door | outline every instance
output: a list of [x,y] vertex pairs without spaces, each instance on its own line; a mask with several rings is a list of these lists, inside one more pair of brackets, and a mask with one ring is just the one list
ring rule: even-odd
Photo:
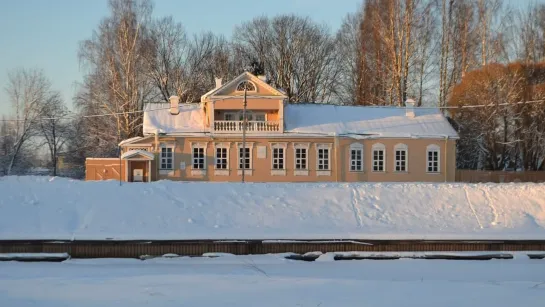
[[148,182],[147,177],[149,174],[148,165],[148,161],[130,161],[130,167],[129,174],[131,178],[130,177],[130,182]]

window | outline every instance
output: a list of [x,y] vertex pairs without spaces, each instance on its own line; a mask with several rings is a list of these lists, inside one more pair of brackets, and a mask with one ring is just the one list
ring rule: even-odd
[[273,147],[272,150],[273,151],[272,156],[272,169],[275,170],[283,170],[284,168],[284,148],[280,147]]
[[160,169],[163,170],[172,170],[173,168],[173,147],[171,146],[163,146],[161,147],[160,158]]
[[427,172],[430,173],[439,173],[440,171],[440,147],[436,145],[429,145],[427,148]]
[[239,150],[239,169],[250,169],[251,163],[251,149],[248,147],[244,148],[240,147]]
[[350,171],[363,171],[363,145],[358,143],[355,143],[350,145]]
[[330,160],[329,162],[330,154],[330,147],[327,145],[318,145],[317,150],[317,170],[320,171],[325,171],[330,170]]
[[224,170],[228,169],[228,148],[224,147],[216,147],[216,161],[215,168],[220,170]]
[[[270,143],[271,149],[271,175],[275,176],[278,175],[282,176],[286,175],[286,169],[285,164],[287,143]],[[257,149],[259,150],[260,145]]]
[[395,171],[398,172],[407,172],[408,166],[407,162],[408,160],[408,146],[404,144],[398,144],[394,147]]
[[239,83],[236,88],[236,91],[243,91],[245,90],[249,92],[255,92],[256,90],[256,85],[249,81],[243,81]]
[[373,158],[373,171],[376,172],[384,172],[385,170],[385,147],[383,144],[377,143],[379,144],[374,144],[372,148]]
[[236,113],[225,113],[224,116],[224,120],[227,121],[232,121],[236,119]]
[[266,117],[265,113],[254,113],[254,117],[253,120],[256,121],[262,121],[262,122],[266,121]]
[[299,176],[307,176],[309,175],[308,164],[308,155],[309,143],[295,143],[294,146],[294,175]]
[[308,151],[306,147],[296,147],[295,150],[295,169],[298,170],[307,170],[307,151]]
[[193,155],[192,153],[193,159],[193,169],[204,169],[205,167],[205,149],[206,148],[198,146],[200,147],[193,147]]
[[[266,114],[262,112],[258,112],[246,111],[246,117],[248,121],[266,121]],[[227,120],[233,120],[237,117],[239,121],[243,121],[243,112],[241,111],[237,113],[227,113],[226,114],[231,114],[231,115],[233,119],[224,119]]]

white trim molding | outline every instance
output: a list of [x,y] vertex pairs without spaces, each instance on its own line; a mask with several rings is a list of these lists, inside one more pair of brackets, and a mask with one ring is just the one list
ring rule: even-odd
[[243,80],[239,82],[238,82],[235,88],[235,92],[244,92],[244,89],[240,90],[239,91],[239,86],[244,83],[248,83],[252,85],[253,86],[253,90],[247,90],[247,92],[249,92],[253,93],[257,92],[257,88],[256,84],[252,81],[248,80]]
[[[207,152],[208,142],[191,142],[191,170],[190,172],[192,176],[205,176],[207,171]],[[195,156],[195,149],[202,149],[202,157]],[[195,167],[195,165],[199,166],[202,162],[202,167]],[[202,159],[202,161],[198,160]]]
[[[431,174],[440,174],[441,172],[441,149],[439,145],[433,144],[431,144],[426,147],[426,173]],[[436,153],[436,161],[431,161],[430,158],[430,153]],[[436,165],[430,164],[430,162],[432,163],[436,163]],[[430,168],[432,169],[430,172]],[[436,168],[436,170],[433,169]]]
[[[230,172],[230,152],[231,142],[216,142],[218,143],[214,143],[214,175],[219,176],[228,176]],[[218,168],[218,155],[217,150],[220,149],[225,149],[225,157],[220,158],[225,160],[225,168]]]
[[[399,173],[408,173],[409,169],[409,150],[408,145],[407,145],[403,143],[399,143],[394,146],[393,158],[394,172]],[[399,164],[397,163],[402,161],[398,161],[398,158],[397,151],[404,152],[404,164]],[[402,158],[401,154],[399,158]],[[398,169],[398,165],[400,169],[399,171]]]
[[[372,153],[372,172],[378,173],[382,173],[386,172],[386,148],[384,144],[380,143],[376,143],[372,145],[371,155]],[[377,154],[377,157],[375,157],[375,152],[382,152],[382,157],[380,157],[380,154]],[[382,158],[381,161],[374,158]],[[382,162],[382,165],[379,163]]]
[[[249,168],[246,168],[244,172],[245,175],[249,175],[249,176],[253,175],[253,152],[254,142],[246,142],[245,145],[246,147],[249,151]],[[242,175],[242,168],[240,168],[241,158],[241,150],[243,146],[242,142],[237,142],[237,173],[238,175]]]
[[[360,143],[351,143],[349,149],[349,171],[352,172],[364,172],[364,145]],[[359,152],[359,158],[358,160],[358,156],[357,153],[355,158],[352,154],[353,151]],[[358,162],[359,160],[359,164],[358,166]]]
[[[316,153],[316,175],[319,176],[330,176],[331,174],[331,155],[332,143],[317,143],[316,145],[315,143]],[[319,158],[320,152],[320,150],[327,150],[327,155],[327,159],[321,158],[322,159]],[[326,152],[326,151],[323,151],[322,155]]]
[[[286,155],[288,144],[287,142],[269,142],[271,153],[271,176],[286,176]],[[275,158],[274,150],[279,150],[279,155]],[[281,157],[279,156],[281,151]],[[277,166],[275,169],[275,164]]]
[[[175,164],[175,154],[176,144],[175,142],[171,142],[167,143],[163,142],[159,144],[159,155],[158,164],[159,174],[162,175],[167,175],[171,177],[174,176]],[[168,158],[170,157],[165,157],[165,163],[163,163],[163,155],[162,157],[163,151],[162,153],[163,148],[167,149],[170,148],[171,150],[171,156],[170,158],[171,162],[171,166],[172,167],[168,168],[169,167],[163,168],[163,164],[168,165]]]
[[[308,176],[309,174],[309,163],[308,165],[309,160],[308,156],[309,154],[310,143],[294,143],[293,145],[294,159],[294,175],[297,176]],[[298,159],[297,150],[304,150],[304,159],[302,156],[302,152],[300,152],[300,156]],[[304,168],[300,166],[298,169],[298,164],[300,165],[304,164]]]

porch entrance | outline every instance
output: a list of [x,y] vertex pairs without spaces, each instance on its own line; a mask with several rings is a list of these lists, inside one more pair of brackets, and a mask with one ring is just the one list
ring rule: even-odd
[[152,162],[154,159],[154,154],[150,152],[142,150],[131,150],[124,153],[121,157],[125,161],[126,171],[126,177],[128,182],[151,182],[151,176]]

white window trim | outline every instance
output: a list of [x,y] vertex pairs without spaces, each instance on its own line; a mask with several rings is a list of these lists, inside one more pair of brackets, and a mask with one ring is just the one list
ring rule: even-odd
[[[332,167],[331,162],[331,153],[332,145],[331,143],[328,143],[324,144],[316,144],[316,151],[315,149],[316,157],[316,175],[319,176],[331,176],[331,171]],[[328,169],[326,170],[320,170],[319,167],[319,149],[328,149]]]
[[[175,143],[160,143],[159,148],[159,174],[162,175],[174,176],[175,166],[176,165],[175,158],[175,147],[176,149]],[[170,169],[165,169],[161,168],[162,160],[161,154],[162,148],[171,148],[172,150],[172,168]]]
[[[355,172],[359,173],[364,172],[364,148],[363,144],[359,143],[352,143],[349,148],[349,171],[351,172]],[[361,159],[361,169],[359,170],[352,170],[352,161],[353,163],[352,156],[352,150],[358,150],[360,151]]]
[[[249,159],[250,168],[244,170],[244,174],[247,175],[253,175],[253,151],[254,143],[252,142],[246,142],[245,146],[249,149],[250,156]],[[238,142],[240,143],[237,143],[237,157],[236,155],[237,161],[237,173],[238,175],[242,175],[242,170],[243,169],[239,168],[240,164],[240,151],[242,148],[242,142]]]
[[[294,169],[294,175],[297,176],[308,176],[309,174],[309,153],[310,143],[296,143],[293,145]],[[305,160],[305,164],[306,168],[304,169],[297,169],[296,166],[297,163],[296,152],[297,149],[305,149],[306,151]]]
[[244,92],[244,90],[240,91],[241,90],[238,90],[239,85],[245,82],[251,83],[254,87],[254,90],[247,90],[247,92],[252,93],[258,92],[257,91],[257,85],[253,82],[249,80],[245,80],[238,82],[235,88],[235,92]]
[[[372,145],[371,155],[372,163],[371,168],[372,172],[377,173],[385,173],[387,164],[386,162],[387,160],[387,154],[385,145],[381,143],[376,143]],[[383,170],[381,171],[375,171],[374,166],[375,168],[375,157],[374,152],[379,150],[383,151]]]
[[[393,159],[394,171],[394,172],[403,174],[409,172],[409,152],[408,145],[401,143],[394,145]],[[397,164],[397,159],[396,161],[397,156],[396,152],[398,151],[405,151],[405,171],[398,171],[396,170]]]
[[[270,159],[271,165],[271,175],[274,176],[285,176],[286,174],[286,162],[287,144],[289,144],[285,142],[279,143],[280,142],[275,142],[273,143],[269,143],[271,152],[270,157],[272,158]],[[283,168],[281,169],[275,169],[273,168],[274,162],[274,149],[283,149]]]
[[[429,174],[440,174],[441,172],[441,147],[435,144],[431,144],[426,147],[426,173]],[[432,152],[435,151],[438,153],[437,156],[438,157],[437,162],[437,172],[432,172],[428,171],[429,163],[430,163],[429,158],[429,152]]]
[[[194,176],[202,176],[206,175],[207,169],[207,152],[208,142],[192,142],[191,145],[191,175]],[[194,168],[194,159],[195,161],[194,153],[194,149],[197,148],[203,148],[203,159],[204,159],[203,163],[203,167],[202,169],[196,168]]]
[[[219,176],[228,176],[230,172],[230,150],[231,144],[229,143],[215,143],[214,146],[214,175]],[[227,160],[226,169],[220,169],[216,168],[217,166],[217,149],[220,148],[225,148],[227,151],[226,156],[227,154]]]

